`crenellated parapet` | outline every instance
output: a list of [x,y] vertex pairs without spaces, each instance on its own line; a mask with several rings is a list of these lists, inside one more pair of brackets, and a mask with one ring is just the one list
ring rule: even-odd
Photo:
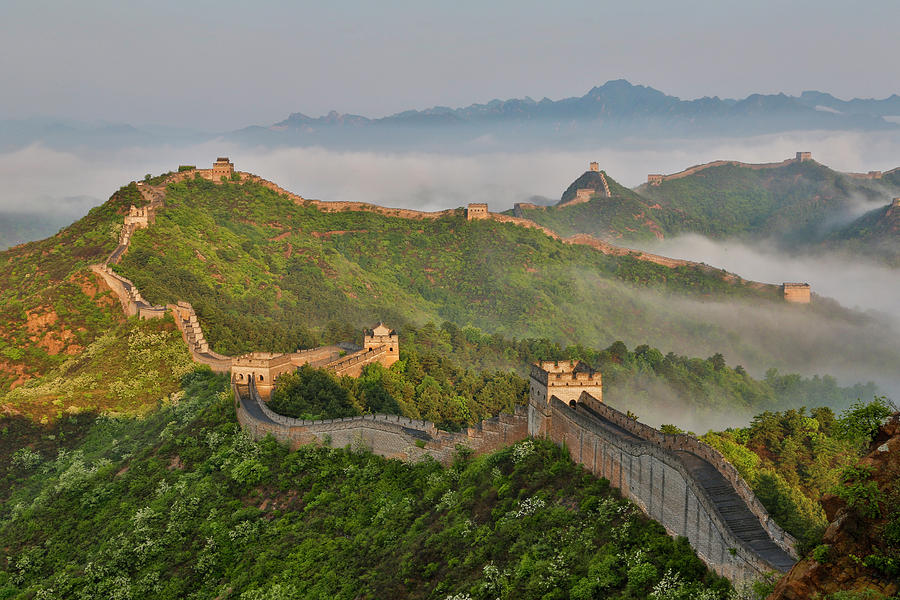
[[517,406],[512,414],[502,414],[460,432],[441,431],[431,422],[407,418],[399,415],[373,414],[344,418],[317,420],[303,420],[280,415],[271,410],[258,391],[254,381],[244,385],[233,383],[238,423],[255,439],[261,439],[269,435],[292,448],[311,443],[339,448],[347,446],[366,449],[381,456],[408,461],[418,461],[429,456],[446,465],[451,463],[460,448],[464,447],[476,454],[491,452],[526,438],[528,434],[525,407]]
[[[599,375],[578,360],[537,363],[531,367],[528,422],[530,435],[547,438],[567,448],[573,460],[584,465],[596,475],[607,479],[651,517],[658,520],[670,534],[685,536],[710,568],[734,581],[748,580],[773,570],[786,572],[795,561],[794,539],[775,523],[735,468],[717,451],[692,436],[664,434],[603,403],[600,395],[594,395],[587,387],[592,385],[601,390]],[[584,387],[577,397],[574,392]]]

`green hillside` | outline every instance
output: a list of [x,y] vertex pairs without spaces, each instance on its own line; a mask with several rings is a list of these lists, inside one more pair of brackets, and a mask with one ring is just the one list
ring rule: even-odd
[[[773,365],[785,373],[800,369],[842,375],[841,367],[854,370],[841,383],[864,381],[893,363],[900,352],[877,322],[822,301],[799,310],[779,300],[776,289],[759,290],[725,281],[717,271],[660,267],[628,257],[610,257],[583,246],[563,244],[535,230],[491,221],[467,222],[461,215],[421,220],[385,216],[371,212],[324,212],[312,205],[299,205],[254,183],[214,185],[202,180],[169,186],[167,202],[150,229],[137,231],[120,270],[134,281],[149,300],[159,303],[187,300],[194,304],[213,347],[230,354],[253,350],[283,351],[345,340],[356,341],[360,327],[382,319],[405,331],[430,321],[478,329],[501,340],[544,339],[543,343],[602,348],[620,340],[633,347],[648,343],[665,354],[711,356],[718,353],[760,374]],[[115,297],[86,267],[105,258],[112,249],[128,205],[143,203],[134,185],[121,188],[108,202],[56,236],[0,253],[3,303],[0,343],[4,380],[0,398],[3,410],[35,420],[51,420],[82,411],[144,412],[175,391],[187,357],[170,317],[154,323],[126,322]],[[780,397],[724,391],[718,382],[706,391],[672,382],[660,383],[634,373],[636,379],[621,382],[632,398],[670,398],[675,407],[687,402],[697,409],[740,408],[740,413],[783,405]],[[462,373],[437,381],[456,408],[431,414],[436,421],[456,426],[488,416],[501,406],[469,394],[462,404],[456,401]],[[454,370],[487,360],[493,368],[521,370],[540,353],[519,354],[515,361],[490,359],[513,351],[501,348],[461,358]],[[408,415],[426,414],[417,393],[404,397]],[[817,341],[782,332],[814,328],[823,330]],[[816,342],[831,336],[853,351],[851,360],[835,346]],[[733,311],[746,312],[746,324],[731,318]],[[413,374],[409,384],[418,389],[422,376]],[[755,321],[764,333],[746,331]],[[128,361],[142,355],[141,366]]]
[[[646,289],[655,294],[672,293],[694,298],[709,296],[777,303],[777,293],[728,282],[718,273],[689,268],[671,269],[625,257],[610,257],[587,247],[564,244],[536,230],[492,221],[466,221],[462,214],[436,219],[415,220],[359,211],[326,213],[312,205],[301,206],[253,183],[218,185],[199,180],[170,186],[166,202],[153,227],[137,232],[119,270],[135,282],[150,302],[161,303],[182,299],[192,302],[214,347],[225,354],[263,348],[283,351],[307,344],[329,321],[348,322],[361,325],[378,320],[397,323],[452,320],[509,336],[536,335],[569,341],[620,337],[622,328],[641,331],[641,323],[629,324],[622,309],[631,304],[628,289]],[[594,279],[604,295],[592,296],[588,278]],[[601,323],[594,318],[596,313],[606,315]]]
[[[225,380],[198,372],[187,377],[178,399],[143,419],[99,419],[90,424],[70,422],[47,434],[59,437],[57,442],[25,445],[0,467],[3,484],[0,489],[0,598],[233,598],[241,600],[315,598],[645,598],[660,584],[689,598],[723,599],[731,586],[708,571],[683,538],[674,539],[601,480],[572,463],[558,446],[532,440],[474,460],[462,456],[448,469],[432,461],[409,465],[352,449],[336,450],[307,446],[291,452],[271,440],[253,443],[238,428]],[[58,434],[79,426],[85,431],[80,442],[66,444]]]
[[834,232],[826,239],[825,246],[842,249],[869,255],[892,266],[900,266],[900,206],[889,205],[868,212],[845,227]]
[[[572,183],[563,194],[560,202],[554,206],[535,208],[520,206],[521,215],[566,237],[582,232],[607,240],[649,240],[661,237],[665,231],[657,219],[658,210],[635,192],[619,184],[603,171],[611,195],[606,198],[599,172],[587,171]],[[571,203],[578,189],[591,189],[603,192],[594,196],[590,201],[576,204]]]
[[[878,322],[823,300],[802,308],[784,304],[776,287],[760,289],[728,282],[720,272],[688,267],[668,268],[627,257],[608,256],[584,246],[565,244],[533,229],[487,220],[468,222],[461,213],[436,219],[409,219],[362,211],[325,212],[312,204],[300,205],[255,183],[215,185],[194,180],[169,186],[166,203],[151,228],[137,231],[119,269],[137,285],[149,301],[160,304],[185,299],[194,305],[213,348],[227,354],[256,350],[285,351],[316,344],[331,323],[364,326],[382,320],[402,329],[405,324],[449,321],[509,337],[531,336],[601,348],[619,339],[630,345],[648,343],[663,350],[693,356],[718,353],[761,374],[768,368],[829,372],[857,381],[888,372],[900,352],[898,344]],[[819,332],[815,340],[805,334],[812,328]]]
[[793,161],[783,166],[754,169],[746,166],[730,165],[713,166],[680,178],[667,180],[658,185],[643,185],[636,189],[649,203],[658,203],[662,208],[658,218],[668,235],[692,232],[714,237],[742,236],[761,237],[776,237],[793,243],[817,241],[827,234],[831,222],[847,212],[861,200],[871,202],[882,199],[886,201],[900,189],[892,179],[870,180],[852,178],[813,161],[803,162]]

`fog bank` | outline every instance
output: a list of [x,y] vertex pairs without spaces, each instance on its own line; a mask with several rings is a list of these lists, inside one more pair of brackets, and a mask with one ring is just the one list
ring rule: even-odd
[[0,178],[4,183],[0,198],[0,212],[25,209],[35,212],[52,210],[66,197],[91,197],[98,203],[128,181],[174,169],[180,164],[209,165],[217,155],[229,155],[239,169],[254,172],[304,197],[328,200],[350,200],[423,210],[437,210],[460,206],[470,202],[488,202],[493,210],[503,210],[538,195],[556,201],[565,189],[595,159],[612,178],[629,187],[642,183],[650,172],[672,173],[698,163],[729,158],[749,162],[769,162],[791,157],[799,149],[812,151],[815,159],[836,169],[850,171],[894,168],[900,160],[900,135],[887,133],[827,132],[814,131],[741,138],[718,138],[702,140],[656,139],[632,139],[611,144],[600,139],[592,149],[573,151],[544,151],[539,147],[518,148],[511,152],[504,141],[485,136],[474,138],[463,153],[338,151],[321,148],[273,148],[241,146],[221,141],[190,145],[156,145],[138,146],[114,152],[85,148],[73,153],[37,145],[0,154]]
[[809,282],[813,293],[835,299],[845,306],[858,309],[879,311],[889,318],[897,320],[897,307],[900,303],[900,272],[858,256],[850,256],[842,253],[819,250],[815,254],[789,253],[777,249],[775,245],[762,242],[755,244],[736,241],[717,241],[698,235],[684,235],[645,247],[659,254],[707,263],[738,274],[747,279],[770,283],[795,282]]

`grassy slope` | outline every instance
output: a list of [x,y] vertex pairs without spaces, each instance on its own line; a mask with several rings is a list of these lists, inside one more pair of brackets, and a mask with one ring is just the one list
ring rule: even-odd
[[201,373],[190,376],[179,400],[144,419],[102,419],[91,425],[83,442],[54,456],[22,452],[5,476],[0,514],[0,598],[60,597],[211,598],[445,598],[454,594],[471,594],[471,598],[644,598],[662,580],[679,580],[685,597],[695,597],[701,588],[728,589],[727,583],[710,574],[683,539],[673,540],[660,527],[568,459],[553,444],[530,442],[446,469],[430,461],[413,466],[363,453],[305,447],[292,453],[272,442],[252,443],[239,432],[223,379]]
[[872,335],[864,320],[823,301],[801,310],[784,304],[774,291],[759,291],[726,283],[719,274],[688,268],[671,269],[623,257],[609,257],[586,247],[563,244],[535,230],[489,221],[466,222],[461,215],[432,220],[412,220],[362,212],[325,213],[314,207],[298,205],[254,184],[214,185],[200,180],[170,186],[166,206],[151,229],[137,231],[120,268],[152,302],[192,301],[214,348],[226,354],[256,350],[284,351],[321,342],[328,323],[370,324],[380,319],[402,328],[405,324],[447,320],[509,337],[534,336],[602,348],[618,338],[634,345],[643,343],[693,356],[721,352],[730,360],[762,372],[774,364],[783,369],[810,368],[814,355],[833,346],[800,333],[815,328],[851,347],[875,370],[899,355],[894,343]]
[[717,237],[746,234],[760,236],[789,236],[794,241],[811,241],[825,233],[821,230],[832,217],[844,209],[857,197],[871,201],[886,197],[897,190],[890,181],[880,182],[853,179],[814,162],[795,163],[784,166],[757,170],[744,167],[727,165],[709,168],[680,179],[665,181],[657,186],[640,186],[639,193],[651,202],[658,202],[663,208],[658,217],[667,231],[673,234],[691,232]]
[[0,411],[44,421],[80,411],[141,411],[177,388],[177,382],[183,372],[187,354],[171,318],[151,324],[125,321],[118,299],[87,267],[102,260],[114,249],[124,214],[132,203],[139,206],[145,202],[133,184],[118,190],[106,203],[91,210],[88,215],[52,237],[0,252]]
[[896,267],[900,265],[900,209],[889,205],[870,211],[848,225],[829,236],[826,245],[832,248],[838,248],[868,254],[885,263]]
[[[611,197],[596,197],[588,202],[579,204],[560,204],[540,209],[523,209],[525,217],[553,230],[565,237],[584,232],[608,240],[651,240],[665,232],[656,217],[659,210],[651,207],[653,203],[646,200],[633,191],[621,185],[604,173],[610,189]],[[587,172],[569,186],[562,196],[562,203],[574,198],[576,188],[592,188],[601,187],[593,179],[598,178],[596,173]]]

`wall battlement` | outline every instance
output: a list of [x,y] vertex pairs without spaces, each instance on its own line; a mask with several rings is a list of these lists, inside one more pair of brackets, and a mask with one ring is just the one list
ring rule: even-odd
[[811,303],[811,286],[807,283],[793,283],[785,282],[782,287],[784,300],[790,303],[805,304]]
[[[549,403],[529,401],[529,433],[550,439],[568,449],[573,460],[583,465],[598,477],[605,477],[649,516],[659,521],[671,535],[685,536],[707,566],[734,582],[746,581],[772,571],[786,572],[797,559],[792,550],[795,540],[774,523],[760,504],[761,515],[754,510],[758,502],[730,465],[715,451],[689,436],[668,436],[639,423],[588,396],[571,405],[554,396]],[[642,437],[645,427],[655,434]],[[538,434],[534,428],[537,423],[541,429]]]
[[502,414],[461,432],[448,432],[440,430],[431,422],[406,418],[398,415],[385,415],[381,414],[313,421],[290,418],[271,411],[252,383],[245,385],[233,384],[237,417],[243,429],[255,439],[261,439],[269,435],[293,448],[312,443],[329,445],[333,447],[362,447],[384,457],[416,462],[429,455],[445,465],[451,463],[459,447],[465,447],[477,454],[487,453],[510,445],[527,437],[527,410],[522,406],[516,406],[513,414]]
[[467,207],[466,214],[467,220],[472,220],[485,219],[489,218],[488,204],[484,203],[470,203]]
[[554,395],[567,402],[574,402],[586,391],[599,401],[602,399],[602,378],[600,373],[590,368],[587,364],[580,361],[542,361],[542,363],[531,365],[529,383],[530,397],[534,397],[539,402],[549,402],[549,398]]

